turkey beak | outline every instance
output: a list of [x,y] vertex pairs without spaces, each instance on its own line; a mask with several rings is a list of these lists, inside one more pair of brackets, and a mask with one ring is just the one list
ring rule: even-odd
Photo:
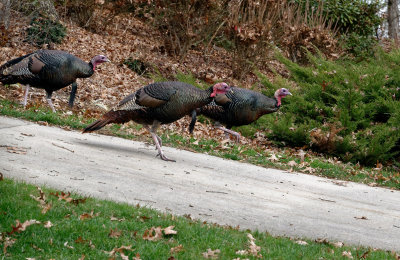
[[287,95],[292,95],[292,93],[290,93],[289,90]]
[[107,57],[105,61],[106,62],[111,62]]

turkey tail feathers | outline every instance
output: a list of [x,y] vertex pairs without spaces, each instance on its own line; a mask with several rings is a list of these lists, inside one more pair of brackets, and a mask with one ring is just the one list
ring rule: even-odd
[[106,119],[101,119],[96,121],[85,128],[82,133],[86,133],[95,131],[100,129],[109,123],[110,123],[110,119]]
[[103,115],[103,117],[86,127],[83,131],[83,133],[92,132],[98,130],[102,128],[106,125],[112,123],[125,123],[131,120],[131,111],[122,110],[119,110],[115,111],[110,111]]

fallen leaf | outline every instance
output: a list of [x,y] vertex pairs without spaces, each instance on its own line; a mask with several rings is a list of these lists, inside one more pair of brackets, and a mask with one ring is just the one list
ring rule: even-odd
[[286,164],[291,167],[297,166],[297,164],[293,159],[292,161],[290,161]]
[[177,234],[177,231],[173,230],[174,226],[169,226],[163,229],[164,230],[164,234],[167,235],[173,234]]
[[95,214],[94,213],[93,209],[90,213],[84,213],[79,216],[80,221],[81,220],[90,219],[99,215],[101,213],[99,212]]
[[64,246],[71,249],[75,249],[73,248],[75,247],[68,245],[68,241],[64,243]]
[[122,231],[120,231],[116,229],[112,230],[114,229],[110,229],[110,233],[107,235],[112,238],[117,238],[121,236],[122,235]]
[[146,229],[142,238],[145,240],[154,241],[156,241],[162,239],[162,231],[161,227],[151,227],[151,229],[147,230]]
[[306,241],[298,240],[294,243],[301,245],[308,245],[308,243]]
[[316,243],[329,244],[329,241],[328,241],[324,238],[325,239],[319,238],[318,237],[315,241]]
[[39,246],[37,246],[33,244],[32,243],[32,248],[33,248],[38,251],[43,251],[43,249],[38,247]]
[[52,205],[51,203],[47,203],[45,194],[40,187],[35,187],[38,189],[39,193],[39,197],[35,197],[34,195],[30,194],[30,197],[39,202],[39,207],[42,208],[41,214],[45,214],[51,209]]
[[77,260],[84,260],[85,259],[85,255],[81,254],[83,255]]
[[271,161],[279,161],[279,159],[277,158],[275,154],[272,154],[268,159]]
[[79,237],[73,242],[78,243],[79,243],[83,244],[87,242],[89,240],[84,240],[81,236]]
[[141,216],[139,217],[142,222],[144,222],[152,218],[150,217],[149,217],[142,215],[144,216]]
[[28,220],[21,224],[19,220],[16,220],[16,224],[14,227],[12,224],[12,231],[7,233],[10,235],[16,232],[18,232],[25,231],[28,226],[35,224],[39,224],[42,222],[37,221],[33,219],[32,220]]
[[46,228],[50,228],[54,225],[50,222],[52,221],[47,221],[44,223],[44,227]]
[[207,251],[202,253],[203,257],[206,258],[210,258],[214,259],[218,258],[218,253],[219,255],[220,251],[219,249],[211,250],[211,248],[208,248]]
[[117,221],[121,222],[125,220],[125,218],[120,219],[113,216],[111,216],[110,219],[112,221]]
[[366,259],[367,258],[369,253],[370,253],[369,249],[368,251],[364,252],[360,258],[362,259]]
[[171,254],[179,252],[183,250],[183,245],[178,245],[178,246],[171,248],[170,251]]
[[251,255],[255,256],[259,258],[262,258],[262,255],[258,253],[261,249],[261,247],[256,245],[255,242],[255,238],[249,233],[248,232],[247,236],[249,240],[249,248],[245,250],[240,250],[236,251],[236,254],[241,255]]
[[353,257],[350,251],[343,251],[342,254],[342,256],[346,257],[350,259],[353,259]]
[[89,213],[83,213],[85,214],[81,214],[79,218],[81,220],[90,219],[94,216]]
[[344,243],[339,241],[331,244],[337,248],[340,248],[344,246]]
[[12,246],[16,241],[16,239],[12,239],[9,237],[5,237],[5,239],[3,243],[3,250],[4,256],[7,252],[7,248]]
[[249,253],[250,254],[257,257],[262,257],[262,255],[260,254],[258,254],[261,249],[259,245],[258,247],[255,243],[255,240],[253,236],[249,233],[248,235],[247,233],[247,236],[249,239],[250,244],[249,247],[248,251]]
[[235,252],[236,254],[241,255],[247,255],[248,253],[248,251],[246,250],[239,250]]
[[135,257],[132,258],[132,260],[141,260],[140,255],[139,253],[136,253]]
[[64,200],[68,202],[70,202],[74,199],[70,198],[71,193],[67,193],[61,192],[59,195],[59,192],[55,192],[57,193],[49,193],[52,195],[58,197],[59,202],[60,200]]
[[122,246],[118,248],[114,248],[113,250],[109,252],[105,251],[104,252],[108,254],[112,257],[116,255],[116,253],[124,253],[124,250],[134,251],[130,248],[132,248],[132,245],[128,245],[130,246]]

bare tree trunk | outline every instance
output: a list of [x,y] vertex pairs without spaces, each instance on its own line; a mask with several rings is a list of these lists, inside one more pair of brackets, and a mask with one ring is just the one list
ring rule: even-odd
[[398,0],[388,0],[388,19],[387,17],[388,25],[388,32],[389,38],[393,39],[396,41],[398,41],[399,33],[399,17]]
[[8,30],[10,13],[10,4],[11,4],[10,0],[0,0],[0,27],[2,27],[6,30]]

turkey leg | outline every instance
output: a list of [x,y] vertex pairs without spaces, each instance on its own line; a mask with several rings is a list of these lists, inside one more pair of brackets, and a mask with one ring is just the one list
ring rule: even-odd
[[240,135],[239,133],[234,131],[221,126],[214,126],[217,128],[225,132],[226,133],[228,133],[236,137],[236,142],[238,143],[240,139]]
[[56,111],[53,104],[51,99],[52,93],[47,92],[47,96],[46,98],[49,105],[54,113],[56,113]]
[[29,85],[26,85],[25,90],[23,103],[22,103],[25,109],[27,102],[28,95],[29,91],[29,87],[30,89]]
[[147,126],[145,126],[146,128],[150,133],[156,146],[156,148],[158,151],[158,155],[162,160],[176,162],[175,160],[170,159],[167,157],[166,157],[161,148],[161,139],[156,133],[157,130],[161,123],[155,120],[151,128]]

